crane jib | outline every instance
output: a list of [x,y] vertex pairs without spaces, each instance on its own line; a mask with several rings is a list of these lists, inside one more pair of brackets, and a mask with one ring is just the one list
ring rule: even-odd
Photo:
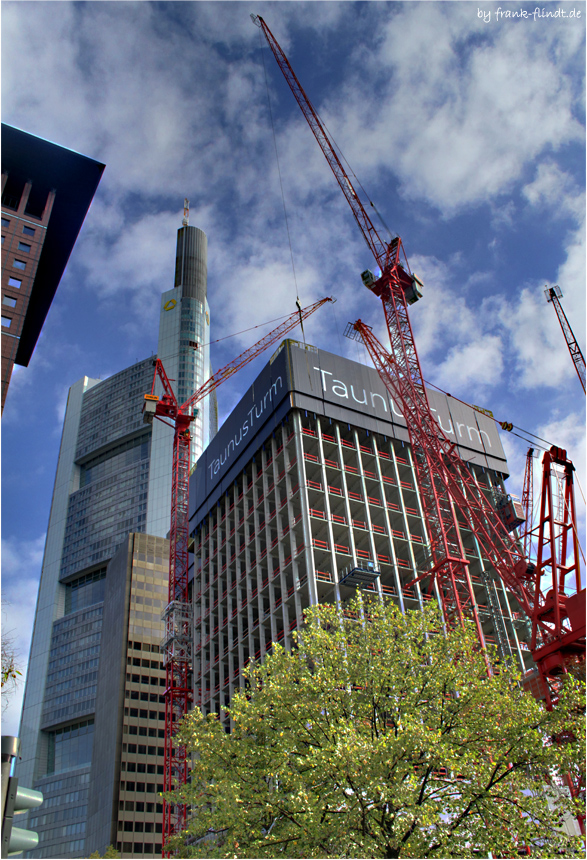
[[[406,258],[400,262],[401,240],[397,237],[389,243],[382,240],[362,205],[329,137],[282,50],[262,18],[251,16],[262,30],[281,70],[338,182],[358,224],[382,272],[377,279],[368,269],[362,276],[365,285],[381,298],[390,342],[391,353],[381,346],[369,328],[358,321],[354,326],[361,336],[384,384],[402,405],[414,456],[425,521],[436,563],[431,570],[441,586],[440,599],[445,616],[462,622],[465,611],[474,618],[482,646],[484,639],[468,572],[468,563],[460,551],[451,556],[450,546],[457,546],[459,539],[456,508],[466,522],[474,524],[476,540],[502,582],[517,598],[521,608],[534,622],[535,634],[539,628],[543,638],[549,641],[547,656],[533,649],[548,706],[556,700],[550,693],[556,689],[557,675],[566,671],[566,666],[585,659],[584,613],[582,627],[569,631],[561,602],[553,597],[545,603],[540,590],[541,568],[536,564],[534,595],[527,585],[535,573],[482,489],[475,474],[468,469],[447,438],[431,444],[429,439],[440,439],[426,430],[435,423],[421,385],[415,383],[423,378],[406,306],[419,298],[419,281],[410,273]],[[585,361],[564,318],[556,290],[547,288],[547,298],[555,306],[582,384],[585,389]],[[543,514],[542,528],[546,534],[553,512]],[[568,524],[568,533],[577,528],[574,509]],[[413,290],[408,291],[408,279]]]

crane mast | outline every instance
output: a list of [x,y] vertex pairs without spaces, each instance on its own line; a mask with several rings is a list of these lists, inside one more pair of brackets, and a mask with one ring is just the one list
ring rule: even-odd
[[[449,623],[462,623],[465,617],[473,618],[481,646],[485,644],[459,528],[459,517],[472,529],[488,560],[505,586],[514,596],[534,626],[538,667],[545,686],[556,684],[558,675],[567,671],[568,664],[585,658],[585,620],[582,628],[565,625],[561,613],[540,612],[540,568],[528,563],[520,547],[501,522],[494,507],[459,454],[455,443],[444,434],[430,409],[407,307],[420,297],[420,284],[410,271],[400,237],[385,242],[378,234],[362,204],[323,126],[283,52],[261,16],[251,16],[255,24],[260,27],[338,182],[381,272],[378,278],[367,270],[362,275],[363,283],[381,299],[391,347],[387,350],[361,320],[349,325],[349,333],[363,341],[385,386],[401,408],[406,421],[414,458],[430,553],[427,569],[416,578],[428,581],[428,591],[437,586],[443,613]],[[547,645],[548,659],[541,660],[539,649]],[[556,696],[545,689],[547,702]]]
[[529,558],[531,551],[531,538],[533,514],[533,466],[534,450],[531,446],[527,451],[521,503],[525,518],[525,530],[523,538],[523,548],[524,556]]
[[449,490],[450,482],[442,457],[454,449],[454,444],[447,439],[442,453],[438,446],[439,427],[430,409],[407,307],[408,301],[416,299],[416,287],[399,236],[387,242],[382,239],[362,204],[323,126],[283,52],[264,20],[258,16],[252,20],[260,27],[340,186],[368,245],[381,271],[379,279],[369,272],[363,273],[363,281],[382,301],[391,347],[391,355],[385,350],[368,328],[358,321],[353,328],[362,338],[384,383],[401,406],[407,422],[415,463],[431,557],[430,589],[434,580],[438,584],[443,612],[448,621],[462,623],[465,616],[472,616],[481,644],[485,644],[468,569],[468,561],[461,541],[456,512]]
[[559,286],[555,285],[554,287],[546,287],[544,292],[548,302],[553,304],[571,356],[584,391],[586,391],[586,365],[585,358],[575,337],[562,307],[560,300],[562,296],[562,292]]
[[[173,449],[171,515],[169,538],[169,576],[168,603],[163,615],[165,631],[162,643],[166,673],[165,708],[164,791],[171,791],[178,785],[186,784],[188,776],[188,757],[184,746],[174,746],[174,734],[182,718],[189,712],[192,703],[191,672],[192,649],[191,616],[189,597],[189,507],[190,425],[197,415],[196,405],[216,388],[269,347],[278,341],[326,303],[336,301],[332,298],[325,298],[305,308],[298,307],[286,320],[207,380],[189,399],[179,406],[162,362],[157,358],[151,392],[144,397],[143,416],[145,423],[151,423],[155,417],[174,429]],[[163,807],[163,833],[164,856],[170,856],[164,845],[169,837],[180,832],[185,827],[187,812],[185,805],[172,804],[164,798]],[[157,378],[164,392],[161,397],[155,394]]]

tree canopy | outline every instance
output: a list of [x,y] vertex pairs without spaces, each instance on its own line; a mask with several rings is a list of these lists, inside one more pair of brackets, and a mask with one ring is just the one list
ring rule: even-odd
[[192,755],[191,782],[168,797],[190,805],[189,828],[169,843],[181,857],[438,857],[515,856],[527,845],[533,857],[582,856],[583,846],[573,827],[578,804],[564,788],[563,775],[569,773],[576,779],[585,762],[583,726],[584,684],[570,676],[564,685],[558,709],[550,712],[519,686],[519,677],[502,664],[490,677],[472,629],[460,629],[442,636],[440,620],[434,609],[402,615],[392,603],[364,603],[360,595],[343,612],[333,604],[309,608],[292,652],[276,646],[262,664],[247,667],[245,689],[233,697],[230,707],[231,733],[216,716],[193,711],[180,727],[180,738]]
[[93,852],[90,856],[89,860],[116,860],[116,858],[120,858],[120,854],[111,843],[106,849],[105,854],[101,856],[98,851]]

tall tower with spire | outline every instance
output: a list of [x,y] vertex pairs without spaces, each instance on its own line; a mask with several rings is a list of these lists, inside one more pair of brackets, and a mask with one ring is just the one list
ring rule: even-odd
[[[197,227],[189,226],[189,203],[186,199],[182,227],[178,229],[174,288],[164,293],[161,298],[159,337],[157,355],[162,362],[173,387],[178,403],[182,403],[211,376],[210,355],[210,313],[207,298],[207,238],[205,233]],[[173,430],[161,422],[154,422],[146,529],[149,534],[165,536],[169,529],[169,507],[171,496],[171,471]],[[217,412],[215,392],[199,405],[196,420],[192,423],[192,467],[217,430]],[[162,395],[160,386],[155,393]]]
[[[54,485],[25,688],[20,730],[22,759],[16,769],[22,784],[42,790],[46,801],[36,814],[28,813],[29,827],[39,833],[40,844],[28,857],[88,857],[89,845],[116,843],[123,856],[161,856],[161,836],[156,827],[160,773],[159,747],[164,725],[164,674],[159,648],[162,632],[161,614],[167,592],[171,485],[173,431],[158,422],[146,426],[142,419],[143,396],[153,385],[153,354],[103,381],[85,376],[70,388]],[[162,360],[179,402],[184,402],[210,375],[210,316],[207,298],[207,239],[203,230],[190,226],[187,200],[182,225],[178,230],[174,285],[161,296],[157,356]],[[193,458],[199,457],[216,429],[216,404],[204,401],[193,424]]]

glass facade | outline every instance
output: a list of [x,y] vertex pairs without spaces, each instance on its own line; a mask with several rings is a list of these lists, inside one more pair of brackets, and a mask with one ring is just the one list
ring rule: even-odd
[[[119,597],[129,601],[129,616],[110,625],[107,641],[101,638],[109,591],[109,564],[131,535],[142,538],[147,530],[161,542],[169,530],[172,451],[169,436],[174,431],[156,421],[154,427],[143,423],[144,395],[152,390],[155,356],[151,356],[104,380],[83,378],[70,389],[51,509],[20,730],[25,757],[16,770],[24,783],[42,790],[46,799],[42,813],[24,816],[37,823],[41,842],[32,857],[81,857],[85,856],[89,775],[100,771],[100,762],[92,761],[94,721],[108,721],[108,709],[117,707],[114,700],[107,705],[97,699],[101,654],[105,648],[112,660],[119,643],[124,648],[125,629],[144,649],[157,652],[162,627],[161,612],[167,602],[168,551],[153,553],[149,543],[139,565],[145,568],[133,583],[132,594]],[[163,295],[160,311],[158,353],[182,403],[209,377],[209,313],[206,298],[206,236],[196,228],[184,227],[177,233],[185,253],[176,271],[176,286]],[[139,732],[144,710],[157,723],[155,756],[159,755],[164,714],[162,669],[156,656],[157,674],[141,672],[138,688],[132,671],[127,692],[126,714],[140,713],[139,722],[128,726],[129,735]],[[136,773],[135,793],[143,790],[151,796],[131,800],[150,814],[159,788],[159,761],[148,762],[139,757],[152,754],[154,725],[148,729],[147,743],[125,737],[128,771]],[[101,835],[112,822],[114,833],[99,850],[118,838],[121,851],[161,853],[161,835],[141,836],[141,814],[133,819],[131,843],[127,838],[128,822],[124,819],[120,835],[110,812],[98,827]],[[213,423],[208,400],[198,405],[199,414],[194,424],[194,460],[207,442]],[[75,770],[75,784],[51,776]],[[109,744],[100,748],[99,759],[117,754]]]
[[54,623],[51,643],[42,717],[42,726],[50,726],[86,714],[92,714],[95,704],[97,669],[102,627],[102,603],[65,616]]
[[97,571],[79,577],[73,581],[66,584],[65,605],[65,614],[67,615],[91,605],[102,601],[104,596],[104,588],[105,584],[106,568],[104,567]]
[[80,420],[76,456],[81,463],[85,457],[95,455],[104,446],[119,442],[122,437],[144,430],[142,418],[142,407],[144,394],[150,391],[153,377],[153,356],[136,364],[105,380],[86,393],[84,399],[82,416]]
[[142,408],[144,393],[150,391],[153,375],[153,359],[149,358],[100,383],[85,394],[81,412],[76,451],[76,489],[69,496],[66,522],[61,558],[60,579],[66,579],[76,572],[108,560],[129,532],[145,531],[151,440],[151,429],[142,424]]
[[35,856],[40,858],[73,857],[82,857],[84,852],[87,807],[90,778],[90,769],[88,765],[77,769],[75,773],[59,775],[51,774],[38,782],[36,788],[43,792],[44,804],[29,817],[28,827],[39,834],[39,848],[35,852]]
[[91,764],[94,724],[94,719],[89,720],[59,728],[49,733],[47,773],[58,773]]

